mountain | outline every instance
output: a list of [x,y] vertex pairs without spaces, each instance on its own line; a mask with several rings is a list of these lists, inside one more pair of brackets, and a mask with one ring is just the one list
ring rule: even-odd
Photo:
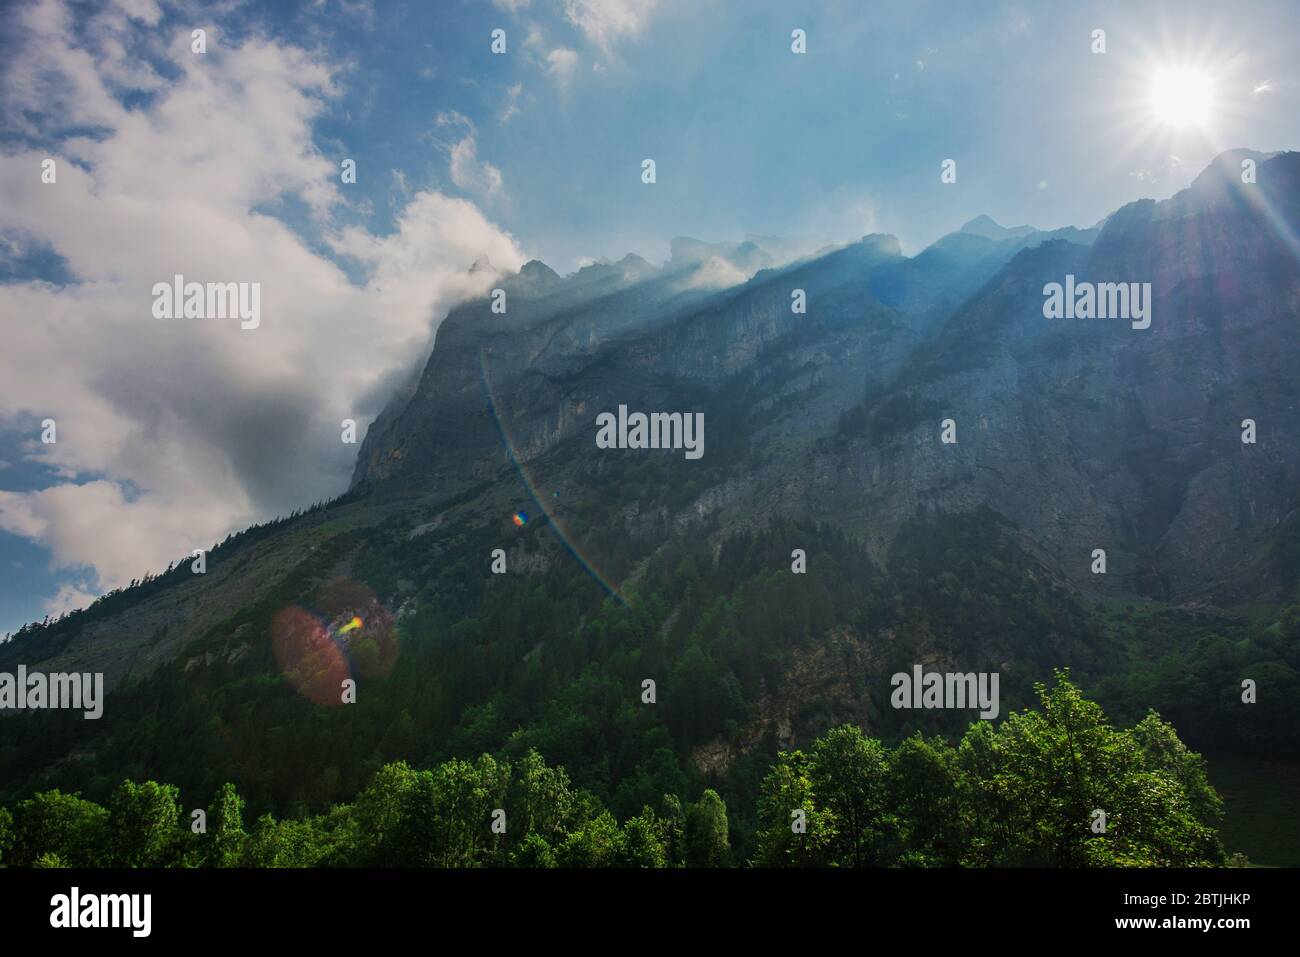
[[[379,490],[417,480],[429,495],[455,495],[508,464],[493,418],[503,421],[520,461],[539,461],[565,442],[589,440],[593,413],[616,408],[674,409],[689,395],[745,459],[745,475],[726,478],[702,464],[696,481],[717,480],[695,512],[721,511],[728,528],[764,513],[843,521],[882,548],[919,505],[964,512],[984,503],[1026,530],[1039,555],[1075,587],[1160,598],[1245,601],[1276,585],[1262,564],[1269,543],[1296,508],[1297,448],[1284,440],[1295,411],[1296,347],[1290,329],[1296,294],[1296,259],[1276,223],[1295,223],[1296,156],[1263,157],[1259,184],[1241,184],[1232,153],[1168,201],[1131,203],[1093,231],[1004,230],[984,216],[908,260],[890,237],[876,237],[785,269],[761,270],[746,283],[717,296],[691,300],[661,278],[611,287],[575,306],[563,281],[497,322],[487,316],[484,303],[470,303],[449,315],[421,387],[422,399],[388,430],[372,432],[362,453],[355,487]],[[1070,274],[1079,281],[1151,283],[1154,315],[1150,330],[1134,330],[1127,322],[1045,320],[1041,288]],[[1249,417],[1264,425],[1258,444],[1242,446],[1240,422]],[[941,418],[955,419],[960,440],[949,448],[937,441]],[[1091,575],[1091,551],[1108,549],[1108,577]],[[705,258],[699,245],[678,241],[673,261]],[[808,315],[792,314],[789,297],[796,287],[808,293]],[[573,453],[593,471],[601,469],[594,447]],[[836,431],[836,419],[847,413],[863,427]],[[485,380],[499,401],[487,402]]]
[[959,232],[963,234],[978,236],[996,241],[1008,239],[1021,239],[1032,235],[1039,231],[1032,227],[1025,225],[1017,227],[1003,227],[987,215],[981,215],[963,225]]
[[[1209,740],[1276,741],[1291,718],[1271,711],[1249,728],[1177,693],[1176,676],[1150,677],[1160,662],[1196,637],[1206,683],[1229,683],[1226,661],[1277,662],[1275,695],[1297,684],[1289,651],[1248,630],[1242,607],[1280,616],[1300,580],[1300,444],[1295,441],[1300,293],[1300,155],[1232,151],[1171,199],[1130,203],[1092,229],[1007,229],[982,216],[910,258],[885,234],[791,259],[793,243],[674,241],[662,267],[633,256],[561,275],[537,260],[499,282],[506,311],[493,312],[493,295],[457,306],[440,325],[426,366],[368,429],[349,491],[335,502],[237,536],[210,553],[205,576],[181,567],[0,647],[0,666],[103,671],[121,703],[87,746],[81,727],[35,731],[0,757],[13,782],[75,782],[79,765],[121,778],[111,756],[205,786],[218,773],[242,773],[260,806],[314,805],[346,795],[381,758],[423,759],[534,745],[625,811],[689,775],[743,790],[773,748],[807,741],[841,719],[887,734],[914,729],[889,708],[885,675],[916,663],[1002,669],[1008,702],[1025,702],[1051,668],[1065,664],[1096,678],[1139,717],[1155,696]],[[292,652],[297,619],[329,627],[355,617],[367,623],[342,646],[367,688],[354,718],[310,704]],[[596,415],[627,410],[704,414],[704,454],[597,448]],[[1150,284],[1150,320],[1045,318],[1045,289],[1068,282]],[[631,690],[654,674],[667,702],[653,717],[636,710]],[[187,730],[184,755],[159,731],[159,722]],[[792,550],[808,552],[807,578],[790,574]],[[1241,182],[1243,159],[1257,163],[1257,183]],[[1242,443],[1244,419],[1255,421],[1256,442]],[[1095,574],[1095,549],[1106,550],[1106,574]],[[952,716],[916,718],[941,731]],[[499,547],[509,571],[490,571]]]

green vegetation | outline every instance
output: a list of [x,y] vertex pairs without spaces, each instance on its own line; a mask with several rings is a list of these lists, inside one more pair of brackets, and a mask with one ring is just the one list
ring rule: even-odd
[[1255,866],[1295,866],[1300,860],[1300,762],[1282,762],[1249,756],[1225,755],[1206,755],[1206,765],[1210,781],[1222,797],[1225,808],[1221,831],[1223,841],[1228,850],[1243,853]]
[[[434,534],[412,537],[409,515],[328,539],[276,586],[144,679],[115,690],[99,722],[66,712],[30,712],[7,718],[0,746],[0,803],[15,813],[39,794],[79,794],[75,818],[93,831],[96,813],[116,813],[114,801],[167,802],[162,797],[119,794],[122,781],[163,781],[202,804],[231,784],[246,821],[269,819],[301,845],[318,846],[389,767],[478,767],[485,754],[502,769],[542,759],[583,795],[577,815],[534,843],[538,861],[566,861],[560,850],[576,828],[591,858],[614,859],[620,834],[646,848],[667,819],[682,831],[663,850],[665,863],[739,864],[767,858],[774,827],[768,785],[784,760],[790,789],[809,781],[808,838],[787,861],[828,863],[1085,863],[1217,859],[1193,827],[1213,827],[1205,808],[1187,813],[1163,780],[1133,786],[1135,775],[1158,773],[1130,754],[1152,706],[1196,749],[1294,754],[1299,694],[1286,692],[1300,667],[1300,609],[1261,626],[1186,609],[1097,607],[1040,572],[1019,546],[1016,530],[986,510],[959,517],[918,513],[880,565],[838,528],[789,523],[719,538],[709,524],[679,534],[651,521],[642,538],[602,521],[606,505],[574,495],[564,500],[564,521],[592,564],[625,585],[631,606],[610,597],[561,550],[544,515],[512,534],[512,562],[532,562],[528,575],[486,575],[486,556],[501,541],[501,524],[453,512]],[[922,662],[952,662],[952,670],[999,672],[1003,716],[1040,701],[1035,687],[1061,665],[1130,731],[1122,741],[1099,731],[1096,746],[1126,784],[1090,775],[1054,807],[1033,807],[1034,784],[1006,807],[1034,815],[1034,829],[1073,825],[1083,804],[1165,794],[1170,821],[1135,805],[1109,840],[1088,850],[1065,842],[1012,844],[977,827],[1011,780],[975,785],[972,751],[985,743],[1031,768],[1052,732],[1016,717],[967,730],[971,712],[890,708],[888,675]],[[860,780],[886,783],[865,788],[865,811],[814,774],[818,735],[846,722],[868,729],[875,741],[858,758]],[[366,621],[335,660],[284,661],[285,611],[322,628],[357,615]],[[306,691],[339,666],[359,682],[356,704],[316,703]],[[898,846],[855,822],[877,812],[906,822]],[[506,864],[524,851],[506,841],[473,852],[476,862]],[[936,784],[921,794],[890,790],[899,765]],[[349,863],[370,858],[300,851],[283,859]],[[1242,711],[1239,682],[1247,676],[1259,682],[1259,702]],[[621,463],[609,466],[604,487],[637,480]],[[26,848],[64,860],[65,845],[27,842]],[[809,574],[791,573],[790,550],[806,550]],[[1182,834],[1178,848],[1150,836],[1151,828]],[[656,703],[641,700],[646,678],[656,682]],[[966,781],[954,796],[939,785],[951,779]],[[510,810],[510,840],[524,841]],[[658,489],[671,489],[672,475],[654,478]],[[345,557],[349,578],[334,578]]]
[[[1015,714],[998,726],[973,723],[958,745],[916,734],[890,749],[848,724],[829,730],[804,751],[781,752],[762,783],[758,798],[759,833],[753,863],[768,866],[951,866],[955,865],[1206,866],[1224,862],[1215,829],[1222,803],[1207,782],[1202,761],[1153,713],[1128,732],[1110,727],[1099,709],[1062,675],[1051,689],[1039,685],[1042,709]],[[105,806],[54,790],[37,794],[0,814],[0,862],[10,866],[219,867],[411,866],[416,867],[720,867],[738,863],[731,850],[727,805],[713,788],[685,806],[671,793],[620,823],[592,794],[573,788],[567,773],[531,750],[515,762],[484,754],[475,761],[453,760],[419,771],[400,761],[381,767],[355,800],[314,816],[280,821],[265,813],[246,830],[243,800],[229,782],[217,790],[203,816],[185,813],[175,786],[123,781]],[[1092,826],[1097,808],[1106,812],[1104,833]]]
[[[1222,804],[1207,781],[1202,760],[1179,741],[1172,727],[1153,713],[1128,732],[1110,727],[1100,709],[1062,675],[1051,689],[1039,685],[1042,710],[1017,712],[999,725],[973,723],[957,745],[917,733],[890,751],[852,726],[836,727],[818,739],[809,751],[783,752],[762,785],[757,863],[786,866],[1208,866],[1224,862],[1224,852],[1215,832]],[[796,831],[791,816],[801,814],[807,828]],[[1094,826],[1098,810],[1105,813],[1104,833]]]

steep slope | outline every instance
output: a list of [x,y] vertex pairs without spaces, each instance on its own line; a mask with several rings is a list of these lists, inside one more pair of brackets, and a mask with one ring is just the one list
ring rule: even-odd
[[[232,545],[201,579],[177,573],[0,650],[0,661],[107,671],[110,682],[147,673],[201,637],[225,642],[234,613],[255,603],[286,605],[331,575],[352,572],[356,555],[412,542],[453,563],[464,540],[448,530],[470,526],[506,534],[511,512],[524,506],[561,532],[560,541],[526,558],[541,569],[586,553],[614,554],[599,577],[613,590],[634,582],[666,536],[698,526],[713,540],[783,518],[823,520],[848,531],[884,560],[899,530],[922,509],[963,514],[986,505],[1018,527],[1023,544],[1055,575],[1087,591],[1228,602],[1280,594],[1274,547],[1297,509],[1297,447],[1288,429],[1295,416],[1298,155],[1262,156],[1257,184],[1241,184],[1235,152],[1222,157],[1187,190],[1162,203],[1138,202],[1118,211],[1096,230],[1008,230],[981,219],[908,259],[891,237],[876,236],[775,269],[760,245],[674,241],[672,260],[659,269],[634,256],[561,277],[538,261],[502,282],[507,312],[492,313],[490,298],[463,304],[443,321],[425,369],[370,428],[347,500]],[[641,410],[702,411],[706,420],[705,458],[596,450],[594,417],[619,405]],[[1155,309],[1151,328],[1137,331],[1122,321],[1044,319],[1042,289],[1070,274],[1085,280],[1151,282]],[[752,277],[719,290],[710,284],[719,264]],[[1090,574],[1091,552],[1108,549],[1108,575]],[[1259,443],[1241,445],[1241,419],[1259,423]],[[378,595],[396,610],[421,590]],[[957,444],[939,441],[944,418],[957,422]],[[791,309],[797,289],[807,298],[806,314]]]
[[[1204,603],[1289,599],[1300,577],[1296,413],[1298,156],[1258,157],[1259,183],[1241,185],[1230,154],[1175,198],[1126,206],[1093,231],[1004,231],[982,222],[908,259],[883,235],[775,267],[759,242],[708,244],[679,239],[663,268],[631,256],[563,277],[536,261],[502,282],[507,312],[492,313],[490,298],[462,305],[443,322],[426,366],[369,430],[351,491],[337,502],[240,534],[212,551],[202,577],[185,565],[0,647],[0,669],[103,670],[113,689],[100,722],[64,712],[29,712],[0,721],[0,797],[9,801],[54,786],[102,801],[124,777],[170,781],[202,799],[234,780],[250,811],[298,815],[351,799],[384,761],[436,762],[490,752],[519,758],[533,747],[624,818],[663,798],[717,786],[732,808],[750,808],[776,747],[801,747],[834,723],[848,720],[883,738],[961,730],[968,712],[900,712],[889,705],[889,675],[912,668],[1000,673],[1002,714],[1033,701],[1033,685],[1064,665],[1133,721],[1154,704],[1207,745],[1277,754],[1294,747],[1300,689],[1296,609],[1253,627],[1217,608],[1167,608],[1138,596]],[[705,414],[705,455],[597,448],[594,417],[617,407]],[[1045,319],[1044,287],[1075,279],[1152,283],[1152,321]],[[1243,673],[1260,679],[1261,701],[1243,719],[1234,690]],[[341,677],[359,680],[357,703],[339,707]],[[1240,419],[1255,418],[1260,441],[1242,445]],[[1108,550],[1108,574],[1090,574],[1095,547]],[[738,285],[713,286],[729,269],[752,276]],[[793,549],[805,549],[808,574],[791,573]],[[957,443],[941,442],[942,419],[956,420]],[[654,708],[640,697],[647,676],[658,682]],[[741,847],[754,822],[732,817]]]
[[[851,451],[824,457],[828,473],[815,494],[838,510],[858,508],[885,524],[885,536],[921,503],[962,512],[984,502],[1017,523],[1075,585],[1184,600],[1199,596],[1232,603],[1266,592],[1275,584],[1261,564],[1268,543],[1300,503],[1300,444],[1294,440],[1300,347],[1295,334],[1300,302],[1300,262],[1294,240],[1300,219],[1300,156],[1290,153],[1261,161],[1258,184],[1242,184],[1236,153],[1223,156],[1187,190],[1162,203],[1136,202],[1112,215],[1090,249],[1058,241],[1025,250],[945,323],[935,340],[913,355],[886,392],[867,406],[868,418],[898,408],[926,410],[882,442],[859,436]],[[1123,319],[1044,319],[1044,288],[1071,275],[1079,282],[1150,282],[1153,313],[1150,329],[1139,330]],[[958,444],[939,444],[939,418],[958,422]],[[1091,551],[1108,549],[1108,577],[1091,575]],[[1258,443],[1242,444],[1242,420],[1257,423]],[[856,485],[863,473],[871,476],[869,492]]]

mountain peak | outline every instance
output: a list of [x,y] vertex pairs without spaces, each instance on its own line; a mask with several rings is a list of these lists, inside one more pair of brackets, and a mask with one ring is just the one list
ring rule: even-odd
[[710,243],[690,237],[679,236],[670,239],[670,264],[677,267],[705,261],[726,245]]
[[863,236],[859,242],[860,246],[873,250],[885,256],[896,257],[902,255],[901,244],[898,238],[892,234],[882,233],[871,233]]
[[622,258],[615,265],[626,268],[649,269],[653,269],[650,263],[636,253],[629,253]]
[[1014,227],[1005,227],[998,223],[988,215],[982,214],[968,222],[961,227],[959,232],[978,236],[996,241],[1001,240],[1023,238],[1036,232],[1036,228],[1026,225]]
[[1234,148],[1219,153],[1211,161],[1194,179],[1189,188],[1192,194],[1210,198],[1221,197],[1243,185],[1242,174],[1242,163],[1249,158],[1258,166],[1280,155],[1280,152],[1267,152],[1244,148]]
[[525,263],[519,272],[519,276],[535,281],[550,282],[560,280],[559,275],[542,261],[534,259]]

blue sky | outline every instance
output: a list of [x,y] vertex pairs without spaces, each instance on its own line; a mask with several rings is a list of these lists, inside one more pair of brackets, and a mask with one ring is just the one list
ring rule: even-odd
[[[427,351],[433,325],[457,299],[483,291],[467,269],[482,254],[504,271],[536,256],[565,273],[592,259],[635,253],[662,262],[672,236],[734,240],[750,233],[802,237],[817,245],[890,231],[911,253],[983,212],[1006,225],[1090,226],[1126,201],[1180,190],[1223,148],[1296,149],[1300,81],[1294,61],[1300,6],[1283,2],[1227,8],[1218,3],[716,2],[689,0],[443,0],[439,2],[163,3],[147,0],[89,3],[15,2],[0,12],[0,532],[0,630],[73,607],[242,527],[344,490],[355,451],[337,440],[341,417],[367,422]],[[264,284],[269,321],[253,335],[231,327],[148,325],[145,289],[176,272]],[[1153,74],[1164,67],[1188,67],[1211,80],[1210,120],[1194,128],[1169,126],[1148,104]],[[49,415],[59,421],[60,442],[41,446],[39,422]],[[58,184],[41,185],[39,163],[48,156],[60,163]],[[341,159],[357,161],[357,183],[339,182]],[[203,56],[189,49],[194,27],[209,31]],[[641,184],[642,159],[656,160],[657,183]],[[957,183],[940,183],[940,163],[957,161]],[[506,30],[507,53],[491,54],[492,30]],[[793,29],[806,31],[807,54],[791,53]],[[1106,53],[1093,53],[1093,30],[1106,30]]]
[[[982,212],[1006,223],[1089,225],[1132,198],[1180,189],[1221,146],[1293,147],[1296,97],[1290,42],[1300,18],[1294,4],[1261,4],[1228,16],[1216,4],[1134,4],[789,3],[663,3],[650,6],[637,30],[611,34],[608,51],[565,17],[563,4],[535,0],[511,13],[486,2],[381,8],[364,47],[349,41],[339,54],[357,57],[355,109],[320,130],[342,144],[363,143],[377,202],[389,185],[372,177],[388,168],[402,169],[410,185],[449,185],[445,159],[429,142],[431,120],[451,110],[474,122],[478,156],[501,171],[503,196],[484,204],[533,252],[565,271],[585,257],[635,252],[661,259],[673,234],[718,239],[744,234],[806,232],[844,240],[871,230],[894,232],[914,250]],[[1228,104],[1211,136],[1171,134],[1143,128],[1145,77],[1159,63],[1203,60],[1224,74],[1222,94]],[[487,34],[494,26],[507,30],[510,53],[487,56]],[[546,63],[553,50],[569,50],[576,58],[566,80]],[[957,190],[939,183],[938,164],[950,156],[960,164]],[[657,160],[656,188],[644,189],[637,176],[644,157]],[[808,54],[790,53],[790,30],[797,25],[808,33]],[[1091,30],[1107,29],[1107,54],[1090,52]],[[1273,86],[1266,97],[1251,92],[1264,81]],[[511,101],[519,111],[500,122]]]

